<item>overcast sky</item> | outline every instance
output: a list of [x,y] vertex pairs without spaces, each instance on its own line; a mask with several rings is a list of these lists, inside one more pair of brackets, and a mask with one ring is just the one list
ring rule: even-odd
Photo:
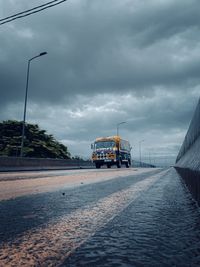
[[[127,121],[119,127],[121,137],[129,140],[133,148],[133,158],[138,158],[139,143],[142,139],[142,157],[155,159],[159,156],[175,158],[183,141],[199,97],[200,85],[200,0],[68,0],[62,4],[33,15],[0,26],[0,120],[14,119],[22,121],[26,79],[27,63],[29,59],[44,51],[48,51],[47,55],[36,59],[31,62],[27,111],[27,122],[36,123],[50,134],[54,135],[57,139],[67,145],[72,155],[78,155],[89,158],[91,152],[90,145],[96,137],[116,134],[116,126],[118,122]],[[47,2],[43,0],[0,0],[0,18],[2,18]]]

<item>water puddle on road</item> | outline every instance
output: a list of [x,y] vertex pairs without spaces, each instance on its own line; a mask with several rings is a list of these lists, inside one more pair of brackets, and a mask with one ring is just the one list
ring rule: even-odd
[[136,183],[128,188],[112,194],[96,203],[77,210],[68,215],[61,218],[60,220],[53,224],[49,224],[46,228],[39,228],[28,231],[21,236],[11,242],[3,243],[0,248],[0,266],[59,266],[75,249],[79,247],[97,231],[104,226],[127,207],[131,203],[140,196],[141,193],[147,190],[160,178],[167,174],[168,171],[164,171]]

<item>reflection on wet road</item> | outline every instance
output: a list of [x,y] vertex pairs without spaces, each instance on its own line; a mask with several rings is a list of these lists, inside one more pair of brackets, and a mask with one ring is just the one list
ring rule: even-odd
[[0,266],[200,266],[200,214],[198,208],[174,169],[168,170],[156,170],[149,172],[136,174],[72,188],[67,188],[52,192],[6,200],[0,202],[0,241]]

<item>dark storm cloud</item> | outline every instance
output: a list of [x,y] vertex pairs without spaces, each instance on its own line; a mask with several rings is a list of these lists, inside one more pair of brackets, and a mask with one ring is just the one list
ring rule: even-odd
[[[169,89],[176,86],[176,90],[184,90],[190,85],[194,86],[199,83],[199,54],[192,55],[191,44],[196,42],[194,36],[199,34],[200,19],[199,15],[199,1],[86,1],[69,1],[64,4],[47,11],[12,23],[1,27],[1,37],[0,52],[5,55],[5,59],[0,61],[1,89],[2,93],[1,104],[11,101],[21,100],[24,92],[24,88],[27,59],[43,50],[47,50],[49,54],[45,57],[32,62],[31,70],[30,85],[32,89],[31,95],[33,101],[59,102],[66,99],[71,100],[75,94],[92,94],[106,92],[134,92],[144,95],[154,92],[156,86],[162,86]],[[13,11],[12,2],[4,3],[4,15]],[[192,35],[194,31],[193,40],[188,39],[188,34]],[[22,7],[23,1],[20,1]],[[15,93],[12,92],[15,87]]]
[[172,37],[177,34],[180,34],[191,29],[193,30],[197,27],[199,30],[199,24],[200,20],[199,15],[199,2],[195,0],[190,1],[186,1],[146,1],[142,8],[137,11],[133,11],[133,18],[129,17],[128,20],[128,24],[132,26],[133,31],[136,35],[135,41],[140,41],[138,45],[152,45],[152,44],[162,40],[166,40]]
[[[69,0],[61,5],[37,14],[0,26],[0,109],[1,119],[21,119],[22,117],[28,59],[46,50],[48,54],[31,62],[28,99],[27,120],[31,122],[37,123],[68,145],[72,154],[89,154],[88,149],[91,142],[95,137],[116,134],[116,124],[121,121],[127,121],[120,130],[136,148],[139,140],[145,139],[146,154],[150,148],[156,147],[176,153],[183,139],[199,96],[200,42],[200,3],[196,0],[101,0]],[[33,7],[33,3],[24,0],[6,1],[0,0],[0,16],[3,17]],[[34,1],[34,6],[46,1]]]

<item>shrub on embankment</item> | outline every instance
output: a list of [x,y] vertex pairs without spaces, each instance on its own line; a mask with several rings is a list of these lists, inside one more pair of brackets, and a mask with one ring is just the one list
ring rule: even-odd
[[[23,153],[24,157],[35,158],[49,158],[66,159],[70,159],[70,154],[67,147],[62,144],[56,140],[51,134],[47,134],[45,130],[40,129],[40,127],[36,124],[25,124],[25,133],[24,146]],[[22,137],[22,122],[11,120],[0,122],[0,156],[19,156],[20,152],[21,143]]]

